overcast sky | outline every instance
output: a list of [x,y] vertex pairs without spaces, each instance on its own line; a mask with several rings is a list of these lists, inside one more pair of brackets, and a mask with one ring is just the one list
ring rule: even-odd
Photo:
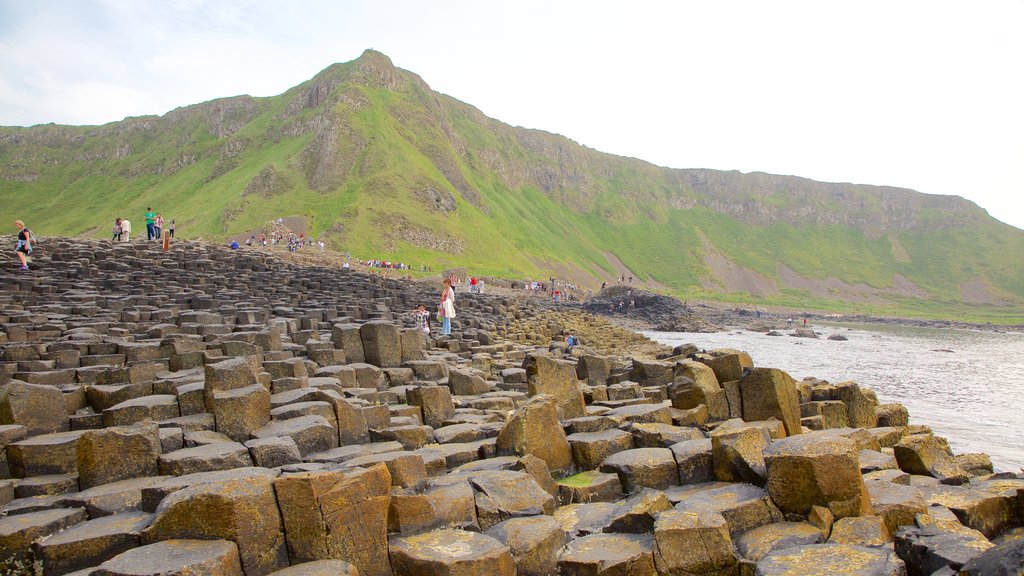
[[110,0],[0,0],[0,125],[99,124],[232,95],[275,96],[334,63],[356,59],[366,47],[388,54],[396,65],[419,74],[431,87],[480,108],[485,114],[508,123],[562,134],[590,147],[677,168],[709,168],[799,175],[819,180],[901,186],[927,193],[960,195],[973,200],[1001,220],[1024,229],[1024,1],[765,1],[567,2],[406,1]]

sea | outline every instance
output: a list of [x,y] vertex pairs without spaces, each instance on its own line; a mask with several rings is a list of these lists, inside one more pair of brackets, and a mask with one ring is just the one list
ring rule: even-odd
[[[811,325],[820,338],[816,339],[769,335],[743,330],[715,333],[642,332],[651,339],[672,346],[690,342],[703,349],[734,348],[750,354],[756,366],[782,369],[798,380],[808,376],[835,382],[852,381],[874,390],[882,403],[899,402],[908,408],[911,424],[925,424],[947,439],[955,453],[985,452],[990,456],[996,470],[1017,472],[1024,468],[1024,333],[880,325],[838,324]],[[828,340],[833,333],[845,336],[847,341]]]

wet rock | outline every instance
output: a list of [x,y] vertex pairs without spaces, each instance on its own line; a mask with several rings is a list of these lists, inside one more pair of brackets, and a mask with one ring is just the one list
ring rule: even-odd
[[414,576],[438,574],[447,574],[453,576],[516,576],[515,563],[508,547],[490,536],[461,530],[445,529],[413,536],[392,538],[390,544],[390,562],[395,574]]
[[778,440],[763,450],[767,470],[767,486],[772,499],[783,512],[806,516],[814,505],[826,506],[836,518],[861,515],[869,510],[869,502],[860,470],[857,447],[851,440],[814,434],[805,434]]
[[542,394],[531,398],[514,412],[497,437],[498,454],[532,455],[542,459],[551,471],[567,471],[572,468],[574,453],[558,420],[556,399],[552,396]]

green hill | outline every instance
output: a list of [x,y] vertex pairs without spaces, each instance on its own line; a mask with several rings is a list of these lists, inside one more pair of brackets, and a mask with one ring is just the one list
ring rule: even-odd
[[433,91],[416,74],[395,68],[385,55],[369,50],[355,61],[331,66],[307,82],[272,98],[232,97],[177,109],[165,115],[133,118],[101,126],[0,127],[0,201],[40,235],[106,236],[115,216],[131,217],[137,237],[147,205],[176,220],[180,236],[218,239],[251,233],[277,217],[304,217],[308,233],[363,258],[380,257],[433,266],[464,265],[481,274],[545,278],[552,274],[592,287],[625,271],[649,286],[685,297],[1015,322],[1024,308],[1024,232],[995,220],[976,205],[960,197],[927,195],[899,188],[817,182],[797,177],[707,170],[675,170],[595,151],[556,134],[508,126],[457,100]]

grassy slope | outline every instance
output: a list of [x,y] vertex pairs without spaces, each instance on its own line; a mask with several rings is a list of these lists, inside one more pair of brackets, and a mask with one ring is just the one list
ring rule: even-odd
[[[612,158],[613,171],[593,170],[590,210],[555,200],[579,190],[547,194],[527,185],[511,189],[479,159],[488,150],[514,165],[542,165],[552,160],[527,150],[505,132],[496,131],[460,107],[440,99],[445,119],[465,143],[465,153],[457,152],[425,105],[434,96],[416,87],[401,92],[351,84],[370,104],[359,109],[338,102],[330,112],[367,142],[338,190],[323,194],[310,188],[300,158],[315,136],[267,138],[288,104],[305,87],[297,87],[282,96],[257,100],[258,114],[231,138],[249,143],[233,161],[221,158],[224,141],[214,137],[202,115],[181,115],[176,122],[162,124],[157,139],[140,132],[126,138],[134,150],[128,158],[80,161],[111,146],[109,139],[85,138],[77,146],[0,144],[0,158],[15,171],[40,173],[38,181],[0,180],[0,200],[40,233],[105,236],[115,216],[129,216],[140,230],[144,208],[149,204],[176,220],[182,236],[214,238],[255,229],[281,215],[307,215],[316,235],[342,223],[346,234],[337,242],[358,256],[385,256],[418,264],[465,265],[485,275],[546,277],[551,269],[573,266],[592,273],[613,272],[602,253],[613,253],[640,278],[652,278],[680,295],[845,310],[866,309],[863,305],[816,299],[791,289],[765,301],[746,294],[710,294],[698,287],[704,268],[701,235],[732,261],[775,279],[779,261],[809,278],[834,278],[881,288],[891,285],[893,274],[902,274],[935,296],[929,301],[901,299],[873,307],[873,311],[1018,323],[1022,307],[967,306],[960,302],[959,282],[982,275],[999,292],[1020,302],[1024,293],[1024,275],[1008,255],[1024,255],[1024,233],[990,219],[957,229],[919,229],[898,234],[910,261],[896,258],[889,237],[871,238],[850,227],[753,226],[705,208],[673,209],[664,204],[673,187],[650,166]],[[449,254],[399,241],[385,254],[384,235],[396,222],[466,241],[463,253]],[[268,165],[292,186],[287,194],[259,199],[241,196],[249,181]],[[487,215],[462,197],[438,166],[437,158],[449,158],[490,211]],[[447,216],[427,210],[412,192],[429,186],[452,193],[459,207]],[[51,130],[82,136],[98,131],[97,127],[47,127]],[[180,155],[194,155],[197,161],[166,175],[166,171]],[[784,205],[791,200],[782,191],[763,200],[768,204]],[[289,122],[306,121],[319,111],[307,109]],[[621,190],[641,191],[642,202],[624,197]],[[153,175],[154,167],[165,167],[165,175]],[[19,129],[0,129],[1,136]],[[342,65],[334,73],[348,73]]]

